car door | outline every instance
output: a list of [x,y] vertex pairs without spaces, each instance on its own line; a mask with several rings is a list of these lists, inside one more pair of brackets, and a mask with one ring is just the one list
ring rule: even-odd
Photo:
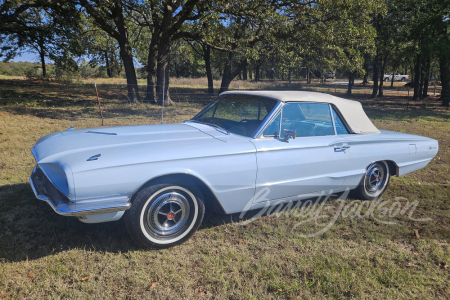
[[[264,194],[264,198],[255,197],[254,203],[324,191],[329,192],[340,188],[346,179],[348,160],[346,139],[341,135],[337,134],[329,104],[323,103],[291,102],[285,104],[279,114],[264,132],[261,138],[252,140],[256,148],[257,164],[258,168],[256,182],[255,195]],[[295,138],[285,138],[290,131],[292,136],[295,131]],[[268,194],[259,192],[267,188]]]

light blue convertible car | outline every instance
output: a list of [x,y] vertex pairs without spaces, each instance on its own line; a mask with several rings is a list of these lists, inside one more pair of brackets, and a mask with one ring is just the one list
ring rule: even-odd
[[292,91],[232,91],[221,94],[192,119],[178,124],[144,125],[71,130],[50,134],[38,140],[32,151],[37,163],[30,177],[30,183],[37,198],[46,201],[58,214],[75,217],[86,223],[114,221],[124,217],[126,226],[131,236],[143,246],[162,248],[179,244],[187,240],[201,224],[207,204],[228,214],[263,207],[267,204],[292,201],[310,198],[320,192],[335,193],[350,189],[361,199],[374,200],[385,191],[391,176],[399,176],[425,167],[438,152],[438,141],[429,138],[408,134],[378,130],[367,117],[360,103],[320,93]]

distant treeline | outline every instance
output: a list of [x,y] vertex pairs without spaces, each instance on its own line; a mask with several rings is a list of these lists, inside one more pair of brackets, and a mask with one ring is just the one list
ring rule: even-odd
[[[75,69],[69,71],[64,69],[59,68],[54,63],[46,63],[46,77],[61,79],[86,78],[92,77],[95,78],[104,78],[108,77],[107,71],[104,66],[91,66],[85,61],[81,61],[80,65]],[[42,67],[41,63],[35,62],[34,63],[30,62],[4,62],[0,61],[0,75],[13,76],[23,76],[29,78],[38,78],[42,77]],[[122,75],[119,69],[115,77]]]
[[[13,76],[26,76],[30,77],[36,75],[42,74],[42,69],[40,63],[23,62],[0,62],[0,75]],[[49,74],[54,73],[54,66],[51,64],[47,64]]]

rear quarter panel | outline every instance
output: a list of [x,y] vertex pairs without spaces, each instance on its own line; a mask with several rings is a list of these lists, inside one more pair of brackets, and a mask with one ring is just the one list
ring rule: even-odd
[[345,136],[350,146],[349,153],[349,163],[350,165],[348,177],[344,184],[350,188],[354,188],[358,185],[368,166],[375,161],[384,161],[389,160],[394,162],[398,166],[398,171],[397,175],[400,176],[420,169],[426,166],[431,159],[435,157],[438,151],[438,142],[434,139],[408,134],[382,130],[380,134],[353,134]]

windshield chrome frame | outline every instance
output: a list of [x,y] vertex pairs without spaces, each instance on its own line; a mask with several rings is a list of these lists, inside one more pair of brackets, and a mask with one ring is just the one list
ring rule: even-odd
[[265,119],[260,125],[251,137],[251,138],[255,139],[260,138],[267,126],[277,117],[278,113],[284,105],[284,102],[281,101],[277,99],[271,98],[269,98],[277,101],[277,103],[270,113],[267,115]]

